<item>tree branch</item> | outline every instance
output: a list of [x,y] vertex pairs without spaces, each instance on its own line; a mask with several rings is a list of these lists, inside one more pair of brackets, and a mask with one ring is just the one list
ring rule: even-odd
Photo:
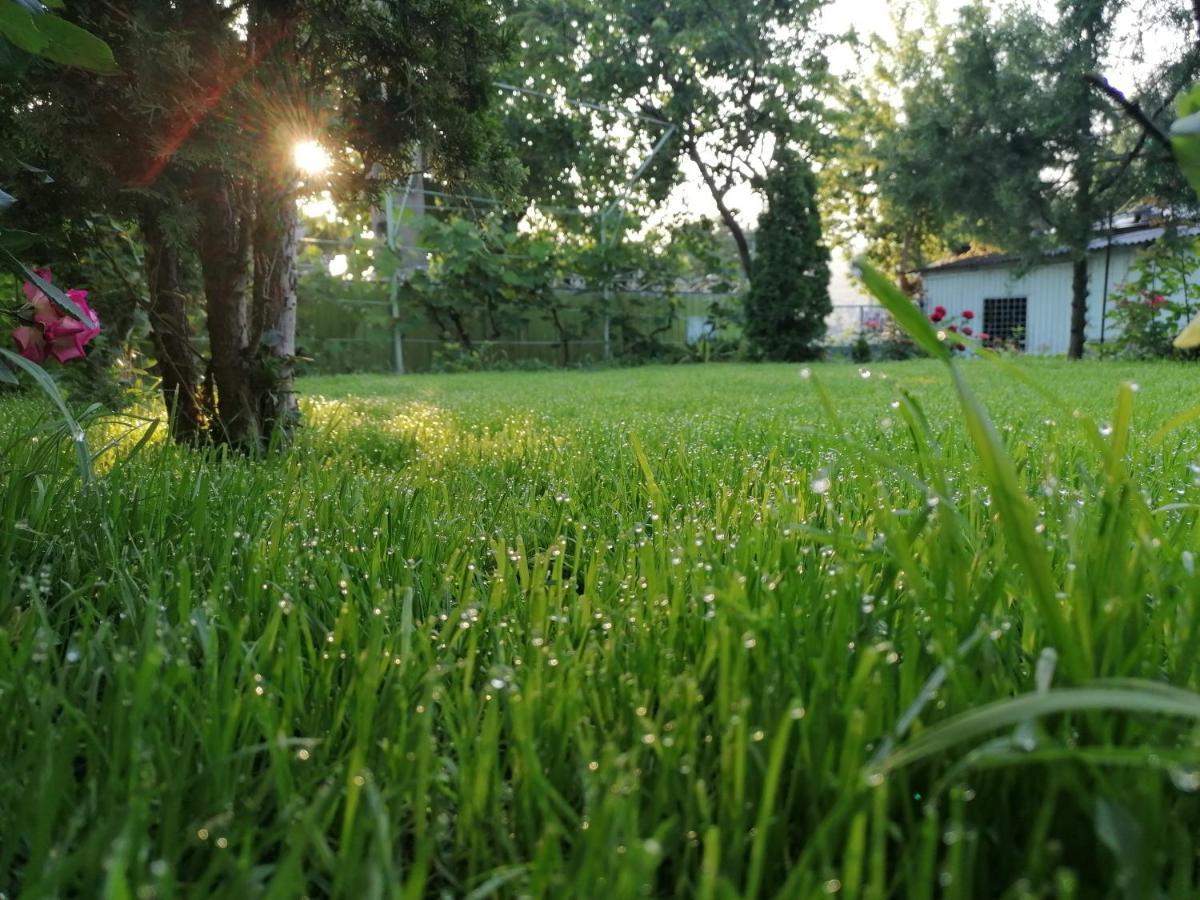
[[[1139,104],[1128,99],[1125,94],[1115,87],[1103,76],[1097,73],[1090,73],[1084,77],[1089,83],[1119,106],[1127,116],[1139,124],[1149,137],[1153,138],[1165,148],[1170,155],[1174,158],[1174,150],[1169,137],[1142,109]],[[1200,0],[1194,0],[1199,5]]]
[[[1105,193],[1117,183],[1129,168],[1132,163],[1142,151],[1148,138],[1149,132],[1143,130],[1134,146],[1124,157],[1115,171],[1097,188],[1096,193],[1101,194]],[[1200,0],[1196,0],[1199,4]]]

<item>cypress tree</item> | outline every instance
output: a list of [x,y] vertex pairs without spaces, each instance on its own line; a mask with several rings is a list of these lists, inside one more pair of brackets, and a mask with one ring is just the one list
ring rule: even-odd
[[766,207],[759,220],[750,290],[745,303],[746,335],[755,353],[765,359],[792,361],[810,360],[820,355],[818,343],[826,331],[826,318],[832,309],[829,293],[829,252],[822,242],[822,231],[817,202],[816,178],[806,161],[790,149],[778,148],[765,183]]

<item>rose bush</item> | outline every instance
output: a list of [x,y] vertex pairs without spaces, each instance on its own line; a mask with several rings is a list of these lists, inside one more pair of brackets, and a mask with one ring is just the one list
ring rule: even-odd
[[[70,289],[65,292],[67,296],[92,323],[87,323],[61,310],[41,288],[31,281],[26,281],[22,289],[28,304],[13,314],[20,323],[12,332],[12,338],[19,354],[27,360],[40,365],[51,355],[61,364],[85,357],[85,348],[101,331],[99,318],[87,303],[88,291],[79,289]],[[52,283],[52,274],[49,269],[35,271],[37,277],[48,283]]]
[[938,305],[930,312],[928,317],[931,323],[943,326],[937,330],[939,339],[951,345],[954,351],[964,353],[969,349],[967,344],[955,339],[958,335],[973,338],[986,345],[992,340],[987,333],[981,332],[977,335],[973,327],[969,324],[975,317],[974,311],[969,309],[965,310],[958,316],[951,316],[944,306]]

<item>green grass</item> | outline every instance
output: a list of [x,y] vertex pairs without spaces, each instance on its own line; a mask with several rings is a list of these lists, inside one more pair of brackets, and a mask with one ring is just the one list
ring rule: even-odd
[[[0,401],[0,891],[10,896],[521,897],[1197,897],[1200,889],[1200,576],[1200,435],[1194,422],[1154,432],[1200,400],[1200,369],[1179,365],[1021,362],[1048,397],[982,361],[962,367],[997,426],[960,405],[944,367],[928,361],[857,368],[716,366],[568,373],[310,379],[303,384],[310,427],[291,455],[262,461],[226,460],[124,436],[97,461],[97,483],[81,492],[68,445],[48,426],[31,442],[33,399]],[[120,433],[113,422],[91,425],[93,447]]]

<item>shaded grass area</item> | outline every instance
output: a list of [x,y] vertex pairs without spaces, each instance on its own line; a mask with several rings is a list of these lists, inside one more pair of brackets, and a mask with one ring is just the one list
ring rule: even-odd
[[[101,480],[81,494],[61,439],[21,437],[35,407],[25,399],[0,401],[0,733],[0,887],[12,895],[109,895],[348,896],[1195,897],[1199,892],[1200,736],[1189,690],[1200,688],[1200,580],[1196,576],[1199,433],[1185,422],[1154,443],[1154,430],[1200,400],[1200,370],[1178,365],[1023,361],[1020,369],[1050,391],[1046,398],[981,362],[963,368],[991,413],[1035,515],[1028,537],[1048,560],[1053,598],[1045,604],[1013,551],[945,373],[930,361],[855,367],[721,366],[543,373],[309,379],[302,384],[310,426],[291,455],[262,461],[226,460],[125,437],[100,460]],[[1138,383],[1130,432],[1113,403],[1124,380]],[[1060,689],[1106,691],[1103,702],[1062,707]]]

